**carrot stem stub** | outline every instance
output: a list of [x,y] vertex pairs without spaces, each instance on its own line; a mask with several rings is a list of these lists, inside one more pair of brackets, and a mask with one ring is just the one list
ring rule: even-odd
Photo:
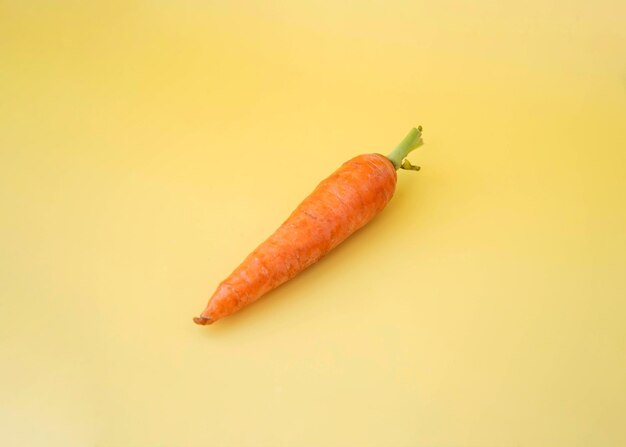
[[418,126],[417,128],[413,128],[407,135],[387,156],[394,166],[396,170],[400,168],[410,170],[419,170],[419,167],[411,165],[408,160],[403,160],[413,150],[423,145],[422,134],[422,126]]
[[277,230],[251,253],[229,276],[221,282],[199,317],[194,318],[194,322],[201,325],[207,325],[232,314],[255,301],[316,262],[356,231],[365,225],[387,205],[395,190],[398,169],[419,170],[418,166],[412,165],[405,157],[412,151],[423,144],[421,126],[411,130],[407,135],[386,157],[380,154],[366,154],[357,156],[346,162],[327,178],[303,201]]

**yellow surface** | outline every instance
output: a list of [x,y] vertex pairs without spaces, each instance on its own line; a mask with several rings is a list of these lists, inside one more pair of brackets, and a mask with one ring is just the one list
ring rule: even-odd
[[[626,403],[626,8],[622,1],[441,2],[227,1],[40,2],[11,0],[0,3],[0,440],[1,446],[235,446],[624,446]],[[343,161],[361,152],[388,152],[416,123],[424,125],[426,145],[410,156],[422,172],[401,172],[396,196],[381,216],[319,264],[242,313],[204,329],[191,323],[219,281],[277,226],[310,190]]]

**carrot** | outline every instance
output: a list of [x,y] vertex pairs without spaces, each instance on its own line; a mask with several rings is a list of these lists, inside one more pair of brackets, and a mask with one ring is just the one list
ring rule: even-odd
[[347,161],[330,176],[321,182],[316,188],[272,235],[260,245],[224,280],[220,283],[201,315],[193,319],[197,324],[206,325],[230,315],[257,300],[265,294],[293,277],[317,261],[356,231],[365,225],[385,207],[394,193],[397,178],[396,170],[400,168],[414,170],[420,169],[404,159],[408,153],[422,144],[421,126],[412,130],[387,157],[379,154],[364,154]]

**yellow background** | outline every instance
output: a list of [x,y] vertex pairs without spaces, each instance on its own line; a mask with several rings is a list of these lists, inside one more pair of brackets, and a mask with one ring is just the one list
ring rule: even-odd
[[[626,8],[621,0],[497,2],[190,1],[50,2],[0,1],[0,444],[7,446],[429,446],[622,446],[626,444],[626,205]],[[216,286],[322,179],[348,158],[363,152],[388,152],[413,125],[423,124],[426,145],[410,156],[422,172],[400,172],[396,195],[383,214],[316,266],[250,308],[209,328],[191,324]]]

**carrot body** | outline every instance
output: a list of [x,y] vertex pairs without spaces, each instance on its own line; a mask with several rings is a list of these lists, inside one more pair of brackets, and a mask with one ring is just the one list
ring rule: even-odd
[[409,136],[398,146],[400,155],[389,158],[379,154],[367,154],[358,156],[348,161],[322,182],[316,188],[272,235],[254,250],[217,288],[205,309],[194,321],[199,324],[210,324],[235,312],[257,300],[265,294],[293,277],[317,261],[368,222],[382,210],[393,196],[397,179],[396,169],[400,167],[401,160],[409,151],[421,144],[421,129],[414,129],[412,139],[408,140]]
[[219,285],[200,317],[195,319],[196,323],[208,324],[233,313],[256,300],[316,262],[327,253],[368,222],[385,207],[394,193],[397,176],[393,165],[384,155],[374,154],[359,155],[345,163],[315,189],[274,233],[249,255],[235,271]]

